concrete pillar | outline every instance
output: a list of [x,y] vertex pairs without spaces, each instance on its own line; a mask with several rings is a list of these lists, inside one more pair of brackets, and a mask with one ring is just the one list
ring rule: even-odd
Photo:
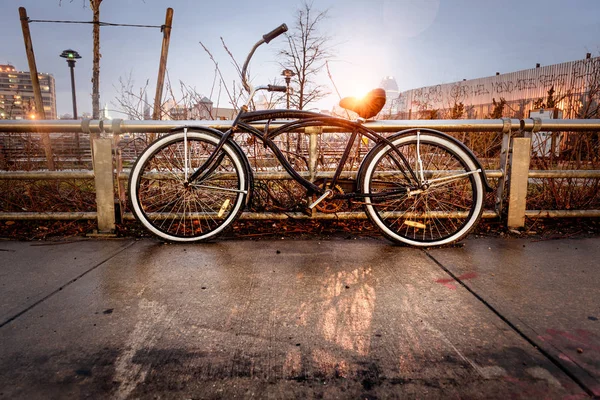
[[319,154],[318,153],[318,135],[322,133],[322,127],[315,127],[311,128],[307,128],[306,131],[309,135],[309,173],[310,177],[309,179],[312,183],[315,180]]
[[97,208],[98,230],[101,233],[109,233],[114,231],[115,227],[114,192],[112,149],[112,143],[111,139],[94,139],[93,144],[94,170]]
[[522,138],[513,138],[512,157],[510,171],[510,189],[508,209],[508,222],[507,224],[509,228],[516,228],[523,227],[525,223],[526,200],[531,151],[531,138],[526,137]]
[[[319,126],[309,127],[305,128],[305,134],[309,134],[309,160],[308,164],[309,172],[309,181],[314,182],[316,178],[317,167],[319,154],[318,153],[318,135],[322,133],[323,128]],[[310,212],[313,217],[315,217],[317,212],[316,208],[313,208]],[[308,204],[312,203],[313,198],[309,197],[307,200]]]

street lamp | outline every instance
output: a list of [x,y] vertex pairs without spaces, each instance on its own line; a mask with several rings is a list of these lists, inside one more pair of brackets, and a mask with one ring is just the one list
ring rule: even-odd
[[71,49],[68,49],[63,51],[60,57],[65,58],[67,62],[70,69],[71,79],[72,94],[73,110],[73,117],[75,120],[78,119],[77,113],[76,96],[75,88],[74,69],[76,60],[81,58],[78,52]]
[[292,70],[288,69],[284,69],[281,74],[281,75],[285,77],[286,87],[287,85],[286,96],[286,108],[289,109],[290,107],[290,87],[289,89],[290,82],[292,77],[296,75]]

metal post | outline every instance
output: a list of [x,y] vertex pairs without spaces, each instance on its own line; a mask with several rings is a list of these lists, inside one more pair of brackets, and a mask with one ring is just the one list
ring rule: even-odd
[[98,230],[101,233],[109,233],[114,231],[115,227],[114,190],[113,172],[112,149],[112,143],[111,139],[95,139],[93,142],[94,171],[96,195]]
[[166,69],[167,60],[172,24],[173,12],[173,8],[167,8],[165,23],[162,28],[163,36],[162,46],[156,90],[156,93],[154,102],[153,115],[152,119],[157,120],[161,120],[161,108],[162,94]]
[[321,127],[313,127],[311,128],[307,128],[305,132],[309,134],[309,179],[312,183],[315,180],[318,161],[318,135],[323,132]]
[[[308,179],[312,182],[314,182],[316,178],[316,173],[318,161],[318,135],[322,133],[323,128],[318,126],[314,127],[309,127],[305,128],[305,133],[309,135],[309,160],[308,165],[309,171],[309,175]],[[317,212],[317,208],[313,208],[310,212],[311,216],[315,217]],[[313,200],[309,197],[307,200],[309,205]],[[300,132],[298,135],[300,136]]]
[[500,217],[502,214],[504,202],[504,194],[505,186],[507,181],[509,153],[510,149],[511,130],[511,120],[507,118],[502,120],[504,121],[504,126],[502,134],[502,140],[499,164],[499,168],[503,175],[498,180],[496,193],[495,210]]
[[289,109],[290,107],[290,86],[291,78],[297,74],[293,71],[289,69],[284,69],[281,74],[284,78],[286,83],[286,108]]
[[[29,27],[29,20],[25,7],[19,7],[19,12],[23,34],[26,53],[27,55],[31,79],[37,118],[42,120],[46,119],[40,87],[36,63]],[[44,148],[47,161],[47,166],[49,170],[55,170],[52,148],[49,133],[41,133],[41,138]]]
[[117,192],[117,197],[118,201],[116,204],[118,205],[118,209],[115,215],[116,220],[117,218],[117,223],[121,223],[123,221],[123,217],[126,203],[127,203],[127,192],[125,186],[125,181],[123,178],[127,176],[124,174],[123,165],[122,151],[119,145],[121,138],[120,134],[117,132],[113,134],[113,150],[115,161],[115,169]]
[[[73,114],[73,119],[76,120],[78,119],[77,108],[76,96],[75,83],[74,72],[75,60],[67,60],[70,69],[71,81],[72,92]],[[76,139],[76,148],[78,161],[81,162],[80,139],[80,133],[77,131],[75,135]]]
[[[70,69],[71,81],[72,97],[73,115],[73,119],[76,120],[78,119],[77,111],[76,94],[75,88],[74,69],[76,60],[82,58],[77,51],[70,49],[63,51],[60,55],[61,58],[65,58]],[[77,158],[81,163],[80,146],[80,137],[78,131],[76,134],[76,144]]]
[[74,71],[75,61],[73,60],[67,60],[68,65],[70,69],[71,83],[72,92],[73,114],[73,119],[77,120],[78,118],[77,110],[76,97],[75,84]]
[[286,109],[289,109],[290,107],[290,96],[289,89],[290,79],[292,78],[287,77],[285,78],[286,84]]
[[531,138],[526,137],[522,138],[514,138],[512,148],[512,157],[510,169],[510,189],[508,211],[508,219],[507,226],[510,228],[516,228],[523,227],[525,223],[526,202],[531,150]]

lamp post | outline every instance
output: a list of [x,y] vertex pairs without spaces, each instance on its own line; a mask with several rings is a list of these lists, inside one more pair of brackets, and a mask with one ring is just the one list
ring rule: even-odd
[[[76,60],[81,58],[78,52],[71,49],[68,49],[63,51],[60,57],[65,58],[67,62],[70,69],[71,82],[72,92],[73,114],[73,119],[76,120],[78,119],[77,111],[76,96],[75,86],[74,71]],[[76,148],[78,161],[81,163],[80,140],[80,136],[78,131],[75,136],[76,136]]]
[[[288,69],[284,69],[281,74],[285,79],[286,85],[286,109],[290,109],[290,82],[292,77],[296,75],[292,70]],[[290,151],[290,134],[286,135],[286,150],[289,154]]]
[[73,112],[73,117],[75,120],[78,119],[77,111],[76,98],[75,86],[74,71],[76,60],[81,58],[78,52],[71,49],[63,51],[60,57],[65,58],[67,62],[70,69],[71,81],[72,92]]
[[289,89],[291,78],[296,75],[292,70],[288,69],[284,69],[280,75],[284,76],[287,88],[286,93],[286,108],[289,109],[290,107],[290,87]]

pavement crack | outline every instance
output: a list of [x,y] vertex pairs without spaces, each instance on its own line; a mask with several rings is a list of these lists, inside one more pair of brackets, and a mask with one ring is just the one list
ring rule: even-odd
[[513,330],[518,335],[522,338],[541,354],[556,366],[561,371],[567,375],[572,380],[584,391],[593,398],[595,398],[595,394],[592,388],[590,388],[567,368],[555,357],[536,343],[536,342],[514,324],[497,309],[465,283],[460,276],[457,276],[439,261],[429,252],[425,249],[422,249],[423,253],[454,280],[457,284],[461,286],[471,294],[486,307],[497,316]]
[[8,318],[0,323],[0,328],[2,328],[6,325],[10,323],[34,308],[56,294],[69,286],[76,281],[80,279],[100,266],[117,255],[133,246],[137,242],[133,241],[133,242],[125,246],[106,258],[94,265],[90,268],[69,281],[42,298],[32,304],[14,315]]

